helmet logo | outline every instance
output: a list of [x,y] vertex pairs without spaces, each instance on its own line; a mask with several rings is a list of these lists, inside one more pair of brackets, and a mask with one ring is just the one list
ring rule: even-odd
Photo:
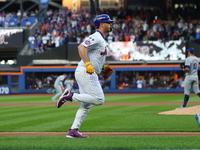
[[[97,19],[97,20],[106,19],[106,17],[100,17],[98,18]],[[108,17],[108,19],[109,19],[109,18]]]

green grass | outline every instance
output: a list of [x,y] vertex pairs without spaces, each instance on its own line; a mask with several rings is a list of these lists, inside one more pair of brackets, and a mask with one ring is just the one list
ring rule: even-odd
[[19,95],[21,96],[16,95],[13,95],[9,96],[1,96],[0,101],[0,103],[52,103],[51,97],[53,96],[47,96],[33,95],[35,96],[31,95],[30,96],[26,95],[23,96]]
[[[145,95],[147,94],[135,95],[106,95],[106,102],[182,102],[184,96],[182,95],[173,95],[175,94],[170,95],[170,93],[165,94],[167,95]],[[52,96],[37,95],[31,96],[26,95],[22,96],[18,95],[4,96],[0,96],[0,103],[52,103],[51,97],[53,96],[50,94],[48,94]],[[200,101],[199,97],[195,95],[191,95],[189,101],[198,102],[200,102]]]
[[173,149],[198,149],[199,147],[199,143],[200,137],[198,136],[185,137],[183,136],[93,136],[87,139],[68,139],[64,137],[60,136],[48,136],[50,137],[44,136],[12,136],[14,137],[6,136],[1,136],[0,139],[0,146],[5,148],[3,149],[22,150],[28,150],[26,149],[35,150],[41,149],[48,150],[64,150],[68,149],[77,150],[94,150],[117,150],[130,149],[128,150],[137,149]]
[[[103,131],[113,132],[132,131],[134,132],[139,131],[155,131],[159,132],[164,131],[200,132],[200,128],[197,124],[193,115],[160,115],[157,113],[165,111],[172,110],[181,105],[143,105],[113,106],[103,105],[101,106],[94,106],[84,121],[81,127],[81,131],[89,132],[92,131],[98,132]],[[69,149],[144,149],[196,149],[200,148],[200,136],[92,136],[88,139],[67,139],[64,134],[63,136],[0,136],[0,150],[7,149],[17,150],[18,149],[36,149],[34,150],[43,149],[47,150],[52,149],[56,150]],[[70,128],[77,110],[80,106],[69,106],[65,105],[58,109],[54,106],[0,106],[0,132],[66,132]],[[168,94],[164,95],[136,95],[106,95],[106,102],[154,102],[178,102],[182,103],[183,99],[183,95],[172,95]],[[29,96],[23,96],[19,95],[15,96],[0,96],[0,103],[53,103],[51,99],[52,94],[45,96],[40,95],[36,96],[31,95]],[[196,95],[191,95],[188,103],[188,107],[191,106],[189,102],[196,102],[200,100]]]

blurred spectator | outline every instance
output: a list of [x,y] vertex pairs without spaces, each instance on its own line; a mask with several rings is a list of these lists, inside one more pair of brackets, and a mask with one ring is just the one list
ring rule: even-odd
[[28,39],[29,43],[29,47],[31,51],[32,54],[35,54],[36,46],[35,38],[32,34]]
[[130,40],[131,42],[135,42],[135,35],[132,33],[130,36]]
[[140,77],[137,81],[137,88],[139,89],[143,88],[143,84],[141,83],[143,83],[141,78]]
[[154,78],[155,77],[151,76],[149,82],[149,86],[152,88],[154,88]]
[[61,41],[61,38],[59,34],[58,33],[54,35],[54,37],[55,47],[59,47],[61,44],[60,45]]
[[21,12],[22,11],[18,10],[17,15],[18,18],[21,18]]
[[132,80],[132,88],[135,89],[137,88],[137,82],[135,77],[133,77]]
[[20,27],[21,25],[21,19],[19,17],[17,20],[17,26]]
[[99,79],[102,89],[106,88],[105,87],[106,81],[103,75],[101,74],[99,75]]
[[1,13],[0,15],[0,27],[3,27],[3,23],[5,20],[5,15],[4,17]]
[[30,17],[35,17],[35,13],[36,12],[32,11],[31,10]]
[[178,85],[180,88],[184,88],[184,78],[182,77],[181,76],[178,80]]
[[196,42],[200,44],[200,24],[197,24],[196,27],[196,32],[195,30],[196,34],[196,38],[195,36]]
[[55,43],[51,43],[54,41],[48,40],[46,49],[49,50],[50,50],[55,47]]
[[34,44],[35,43],[35,39],[34,35],[30,35],[32,36],[28,36],[30,37],[28,38],[29,44]]
[[7,20],[5,18],[4,25],[5,28],[9,27],[9,24]]
[[36,86],[36,88],[41,89],[42,89],[42,81],[40,79],[36,78],[35,80]]
[[105,85],[104,89],[110,89],[110,85],[111,77],[112,76],[108,75],[106,76]]
[[145,88],[146,88],[146,81],[143,77],[142,79],[142,87]]
[[110,43],[114,41],[113,35],[112,32],[109,32],[109,34],[107,38],[107,42]]
[[47,41],[50,40],[49,35],[48,37],[47,33],[43,35],[42,38],[42,45],[43,43],[45,47],[47,45]]
[[45,89],[49,88],[50,87],[50,83],[49,85],[46,78],[44,78],[42,84],[42,88]]
[[30,77],[26,77],[26,82],[25,80],[26,85],[26,89],[32,89],[33,85],[33,82],[31,78]]
[[36,45],[40,46],[42,43],[42,39],[40,35],[36,38]]

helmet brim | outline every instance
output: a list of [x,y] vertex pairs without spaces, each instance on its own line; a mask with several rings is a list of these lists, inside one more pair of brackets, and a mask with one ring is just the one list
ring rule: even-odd
[[104,23],[113,23],[115,21],[113,20],[107,20],[103,21],[100,22]]

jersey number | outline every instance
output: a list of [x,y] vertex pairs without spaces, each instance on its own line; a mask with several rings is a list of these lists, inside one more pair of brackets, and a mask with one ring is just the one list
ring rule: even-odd
[[194,69],[198,68],[197,67],[197,63],[194,63],[193,66]]

